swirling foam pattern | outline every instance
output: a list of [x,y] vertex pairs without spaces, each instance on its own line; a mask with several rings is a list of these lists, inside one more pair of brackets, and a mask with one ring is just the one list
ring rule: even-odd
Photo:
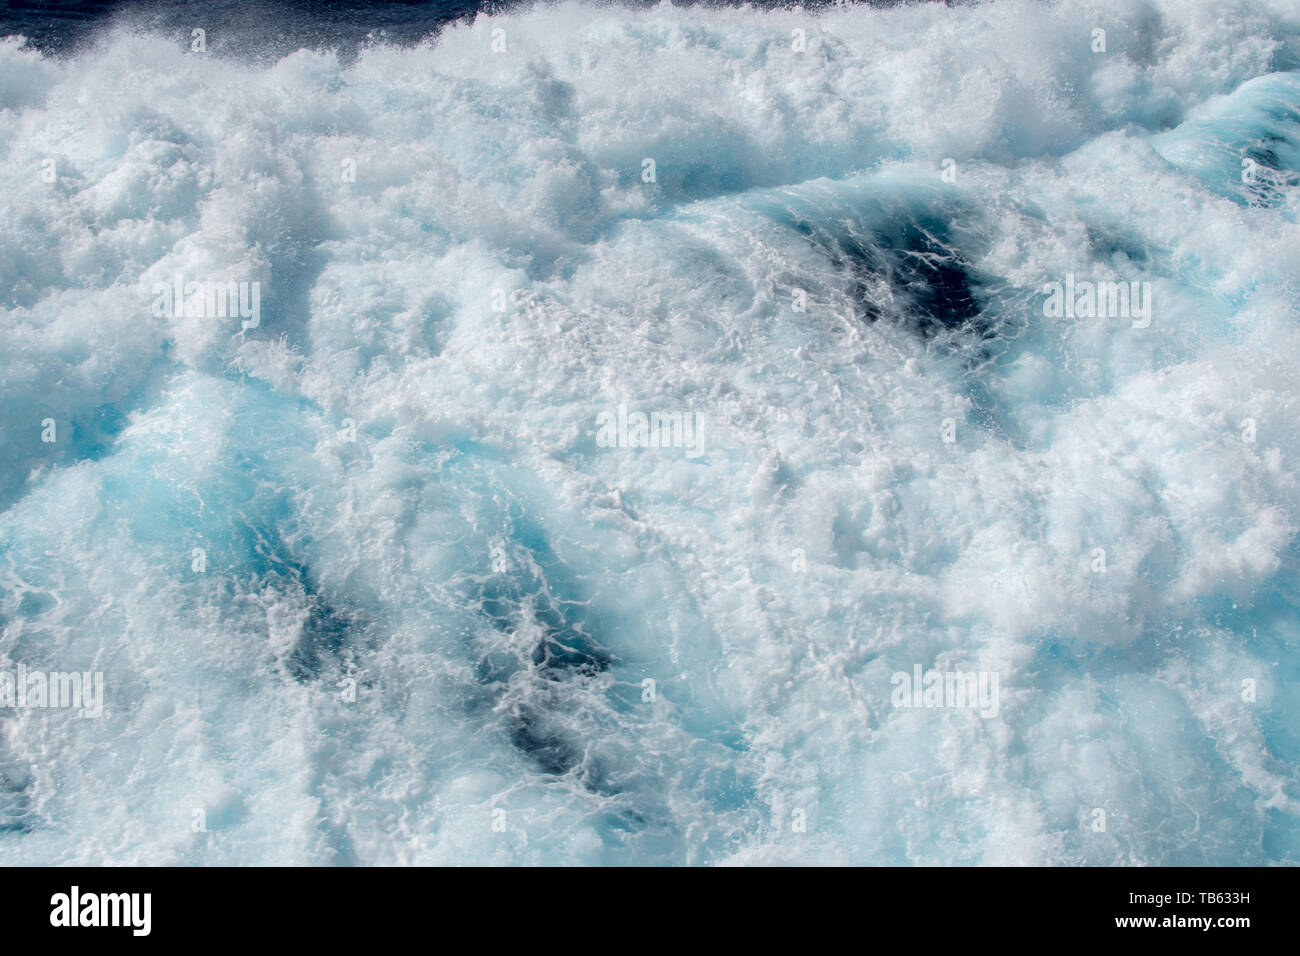
[[[65,56],[0,42],[0,320],[4,342],[0,413],[0,667],[104,672],[103,717],[52,709],[0,710],[0,862],[15,863],[538,863],[1295,864],[1299,859],[1300,288],[1300,10],[1292,0],[1102,0],[1065,6],[998,0],[977,4],[784,10],[543,6],[458,21],[425,42],[241,58],[237,38],[195,53],[184,36],[118,24]],[[892,675],[919,666],[997,673],[998,713],[892,706]],[[1151,323],[1046,315],[1044,288],[1069,277],[1150,283]],[[154,309],[153,287],[175,277],[260,284],[260,325]],[[609,447],[596,421],[618,406],[703,420],[700,449]]]

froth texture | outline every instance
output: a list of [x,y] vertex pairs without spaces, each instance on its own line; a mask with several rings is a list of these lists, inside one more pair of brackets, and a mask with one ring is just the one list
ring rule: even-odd
[[[271,63],[191,51],[188,39],[119,25],[73,56],[44,56],[14,37],[0,42],[0,624],[0,668],[104,673],[104,715],[92,720],[66,709],[0,708],[0,861],[14,863],[582,863],[1252,864],[1297,862],[1300,456],[1300,12],[1292,2],[1104,2],[1056,6],[1000,0],[975,5],[768,11],[555,5],[455,23],[419,46],[371,44],[354,59],[307,48]],[[899,706],[896,679],[919,668],[997,675],[997,708]],[[1120,282],[1150,314],[1049,314],[1047,289]],[[258,321],[168,302],[176,280],[258,287]],[[638,415],[657,416],[666,448],[638,443]]]

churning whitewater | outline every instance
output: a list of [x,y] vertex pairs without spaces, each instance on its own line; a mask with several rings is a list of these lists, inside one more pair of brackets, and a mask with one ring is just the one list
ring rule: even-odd
[[[1300,862],[1300,483],[1300,8],[1291,0],[1100,0],[1079,8],[1000,1],[802,10],[544,5],[452,22],[424,41],[241,57],[237,36],[210,39],[117,21],[71,52],[0,40],[0,423],[0,745],[0,864],[291,864],[502,863],[1251,864]],[[58,705],[74,674],[96,705]]]

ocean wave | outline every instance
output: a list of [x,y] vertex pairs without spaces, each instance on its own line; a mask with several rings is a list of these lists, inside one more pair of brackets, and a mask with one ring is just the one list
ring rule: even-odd
[[[428,40],[244,57],[237,38],[117,22],[68,55],[0,40],[0,319],[5,343],[0,401],[0,668],[104,673],[103,717],[57,709],[0,711],[0,859],[7,863],[830,863],[1247,864],[1298,862],[1297,738],[1300,304],[1300,11],[1291,2],[1109,0],[1072,6],[999,0],[981,4],[791,9],[545,5],[447,22]],[[899,706],[896,678],[920,669],[997,675],[996,708]]]

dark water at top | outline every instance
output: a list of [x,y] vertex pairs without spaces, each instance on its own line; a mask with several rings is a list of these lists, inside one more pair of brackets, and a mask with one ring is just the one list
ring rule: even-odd
[[[279,56],[303,47],[338,49],[346,58],[365,42],[415,43],[435,33],[442,24],[484,11],[490,13],[532,3],[528,0],[485,2],[478,0],[97,0],[20,0],[0,5],[0,36],[19,34],[46,52],[65,53],[88,41],[102,26],[125,23],[163,33],[175,33],[179,42],[188,43],[193,28],[204,28],[208,52],[247,56]],[[747,0],[749,6],[826,6],[843,0]],[[676,0],[676,6],[706,5],[711,6],[741,5],[727,0]],[[628,8],[654,6],[659,0],[610,0]],[[864,0],[871,5],[887,5],[901,0]]]
[[331,2],[324,0],[158,0],[101,0],[97,3],[86,0],[31,0],[5,3],[0,10],[0,35],[21,34],[43,51],[66,52],[87,41],[99,28],[121,22],[163,33],[175,32],[179,42],[188,42],[193,28],[204,28],[208,51],[216,53],[278,55],[304,46],[352,49],[370,39],[412,44],[435,32],[441,24],[485,10],[503,9],[505,4],[463,0],[386,0]]

